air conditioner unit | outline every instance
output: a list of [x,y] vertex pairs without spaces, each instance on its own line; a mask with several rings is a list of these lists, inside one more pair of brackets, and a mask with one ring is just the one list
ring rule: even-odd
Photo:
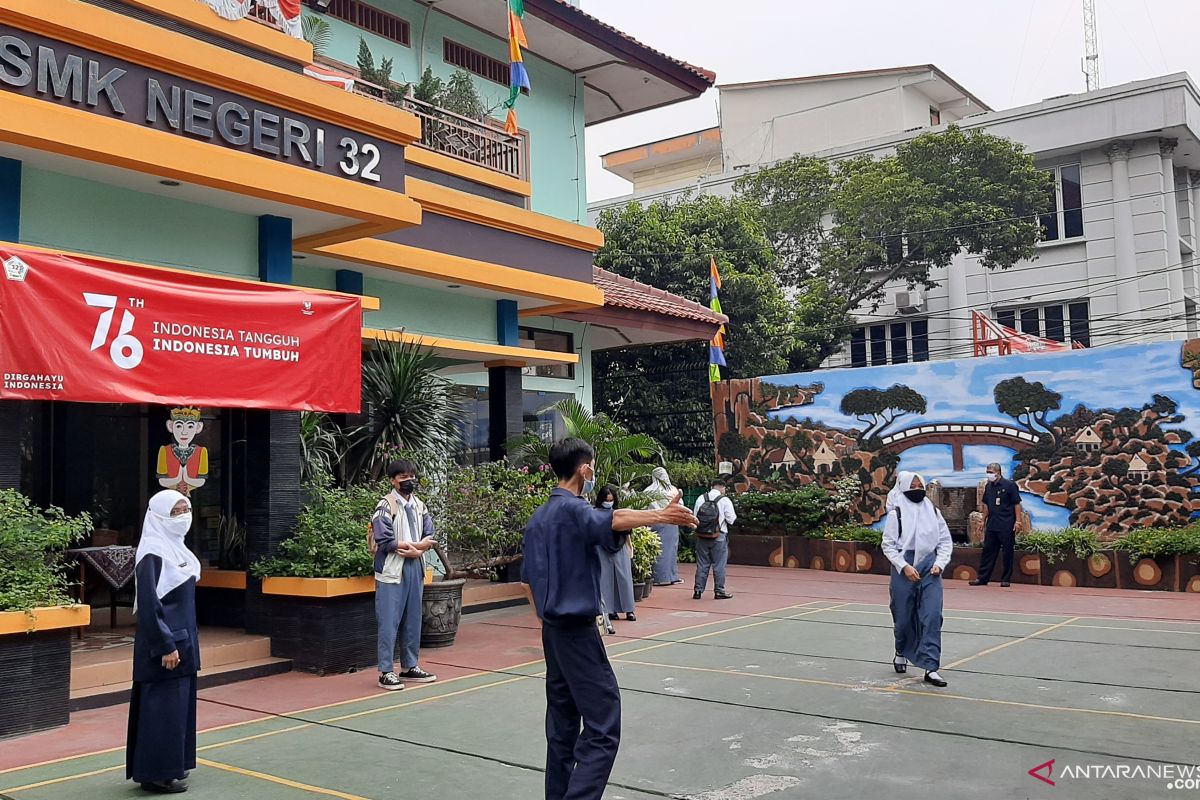
[[921,312],[925,310],[925,298],[922,292],[914,290],[896,292],[894,299],[894,304],[899,314],[912,314]]

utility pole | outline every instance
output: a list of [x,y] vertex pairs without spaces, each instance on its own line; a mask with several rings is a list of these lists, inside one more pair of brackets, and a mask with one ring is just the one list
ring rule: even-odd
[[1085,76],[1087,92],[1100,88],[1099,60],[1095,4],[1095,0],[1083,0],[1083,12],[1085,47],[1085,55],[1081,63],[1082,71]]

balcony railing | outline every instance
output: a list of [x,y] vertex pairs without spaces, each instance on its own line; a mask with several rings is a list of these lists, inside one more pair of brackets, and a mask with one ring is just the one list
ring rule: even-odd
[[[422,132],[420,144],[429,149],[522,180],[527,180],[527,135],[511,136],[495,124],[478,121],[406,96],[393,103],[415,115],[421,120]],[[356,78],[355,93],[383,102],[390,102],[383,87]]]

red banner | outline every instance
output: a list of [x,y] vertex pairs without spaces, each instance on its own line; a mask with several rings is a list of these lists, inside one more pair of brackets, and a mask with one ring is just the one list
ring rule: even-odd
[[286,288],[0,245],[4,274],[0,281],[0,399],[42,399],[94,402],[120,402],[358,413],[361,407],[361,306],[358,298]]

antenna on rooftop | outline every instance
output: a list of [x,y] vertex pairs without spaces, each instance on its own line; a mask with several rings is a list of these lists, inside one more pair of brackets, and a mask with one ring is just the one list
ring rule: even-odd
[[1085,55],[1081,63],[1082,71],[1085,76],[1087,92],[1100,88],[1099,58],[1095,4],[1095,0],[1083,0],[1083,12],[1085,47]]

